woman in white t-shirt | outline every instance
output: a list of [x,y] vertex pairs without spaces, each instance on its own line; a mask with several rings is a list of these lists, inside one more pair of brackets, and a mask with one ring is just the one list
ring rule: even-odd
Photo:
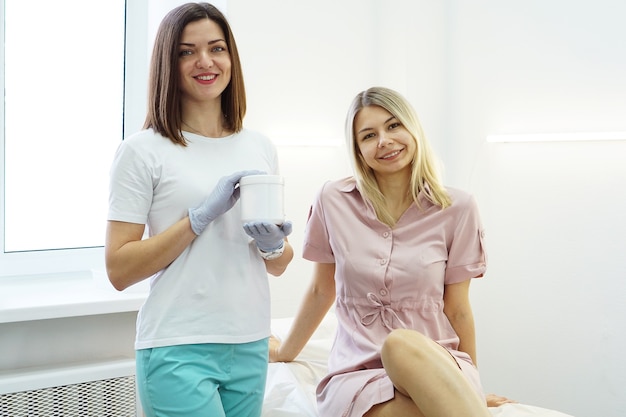
[[136,341],[137,381],[145,416],[260,416],[266,376],[270,325],[270,298],[267,274],[281,276],[294,255],[286,237],[292,229],[289,220],[280,225],[260,221],[242,224],[238,183],[242,176],[261,173],[277,174],[279,170],[276,149],[266,136],[243,128],[246,100],[241,66],[234,37],[226,19],[218,9],[207,3],[188,3],[173,9],[162,21],[156,36],[150,71],[148,109],[144,129],[123,140],[112,163],[106,245],[106,265],[110,281],[119,291],[150,277],[150,293],[138,316]]

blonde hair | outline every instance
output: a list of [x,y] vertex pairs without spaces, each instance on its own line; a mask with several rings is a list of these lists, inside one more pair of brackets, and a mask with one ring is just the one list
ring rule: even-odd
[[372,204],[380,221],[392,227],[397,222],[388,210],[372,169],[366,164],[357,144],[354,128],[354,120],[359,111],[365,107],[376,106],[383,108],[395,117],[407,130],[416,142],[415,153],[413,157],[410,185],[410,193],[417,206],[421,208],[418,196],[421,192],[427,200],[443,209],[451,205],[451,199],[440,179],[440,167],[439,162],[425,137],[420,123],[416,113],[408,101],[396,91],[382,87],[372,87],[358,94],[353,100],[346,118],[346,142],[358,188],[361,192]]

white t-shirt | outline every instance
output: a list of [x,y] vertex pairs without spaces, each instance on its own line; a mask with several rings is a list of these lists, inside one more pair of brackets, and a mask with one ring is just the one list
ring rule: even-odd
[[[149,296],[139,312],[137,323],[136,349],[184,344],[209,343],[244,343],[258,340],[270,336],[270,293],[265,265],[252,241],[242,228],[240,203],[238,201],[233,208],[213,221],[169,266],[151,277]],[[188,209],[199,206],[207,197],[221,177],[243,170],[259,170],[278,175],[278,161],[275,147],[266,136],[245,129],[239,133],[223,138],[208,138],[184,132],[189,146],[178,145],[150,129],[139,132],[123,141],[116,153],[111,170],[108,220],[147,224],[149,236],[163,232],[173,224],[188,215]]]

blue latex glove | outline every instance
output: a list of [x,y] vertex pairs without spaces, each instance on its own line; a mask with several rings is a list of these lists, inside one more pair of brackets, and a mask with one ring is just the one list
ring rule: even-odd
[[231,209],[239,198],[240,189],[237,185],[242,177],[250,175],[266,174],[262,171],[252,170],[236,172],[230,175],[222,177],[206,200],[198,207],[189,209],[189,217],[193,231],[196,235],[200,235],[209,223],[219,216]]
[[255,240],[257,247],[264,252],[271,252],[280,249],[284,244],[284,238],[290,234],[292,230],[292,224],[290,221],[286,221],[281,225],[277,225],[273,223],[269,222],[258,221],[245,223],[243,226],[246,233]]

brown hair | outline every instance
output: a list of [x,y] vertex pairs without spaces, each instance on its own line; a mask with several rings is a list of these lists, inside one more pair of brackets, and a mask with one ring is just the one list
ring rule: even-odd
[[236,132],[242,131],[246,108],[246,100],[242,69],[235,40],[229,24],[224,15],[214,6],[208,3],[186,3],[170,11],[161,22],[156,35],[150,66],[148,93],[147,113],[143,128],[151,128],[176,143],[186,146],[186,142],[181,132],[182,119],[180,97],[180,81],[178,65],[178,46],[184,29],[189,23],[208,18],[218,24],[224,33],[231,60],[231,80],[221,96],[221,104],[227,129]]

